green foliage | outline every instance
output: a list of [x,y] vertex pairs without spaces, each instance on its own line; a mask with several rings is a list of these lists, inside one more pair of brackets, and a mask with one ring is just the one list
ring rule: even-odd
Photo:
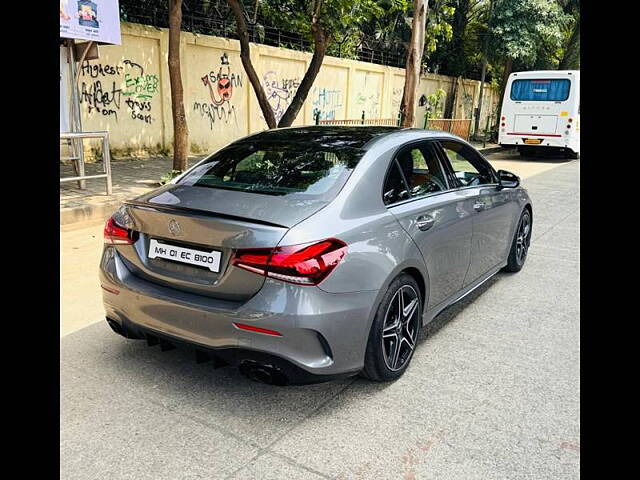
[[437,91],[427,96],[427,110],[430,118],[441,118],[442,116],[444,105],[444,99],[446,96],[446,92],[442,89],[438,89]]
[[573,20],[569,26],[565,28],[563,33],[564,37],[563,45],[559,53],[560,59],[558,69],[579,69],[580,65],[580,0],[559,0],[564,12],[572,17]]
[[451,41],[453,34],[453,29],[451,23],[455,12],[455,8],[442,1],[435,1],[433,6],[430,6],[427,16],[425,47],[424,52],[427,57],[437,50],[438,46],[444,43]]
[[571,16],[563,12],[556,0],[495,0],[494,11],[491,26],[491,45],[490,50],[494,59],[510,58],[519,61],[519,65],[523,68],[533,67],[543,54],[552,55],[561,47],[563,39],[563,29],[574,20]]
[[[391,48],[398,45],[406,45],[410,41],[413,12],[413,2],[409,0],[377,0],[377,5],[383,13],[373,17],[370,22],[361,26],[362,31],[380,41],[385,48]],[[426,24],[424,52],[426,56],[435,51],[441,42],[449,40],[452,34],[451,21],[454,12],[454,8],[450,6],[443,0],[433,0],[429,2]]]
[[[339,40],[349,35],[358,35],[360,31],[360,26],[368,22],[374,17],[383,15],[384,11],[380,8],[375,0],[325,0],[320,2],[320,22],[328,38],[329,46],[334,41]],[[263,0],[259,2],[261,11],[267,21],[272,25],[281,29],[301,34],[311,41],[311,20],[314,9],[320,0],[309,1],[301,0]]]
[[168,183],[174,178],[183,173],[179,170],[171,170],[171,171],[161,176],[160,181],[160,185],[164,185]]
[[334,37],[334,41],[329,44],[327,51],[327,55],[350,59],[357,59],[357,55],[358,49],[361,43],[360,36],[359,34],[348,34],[339,39]]

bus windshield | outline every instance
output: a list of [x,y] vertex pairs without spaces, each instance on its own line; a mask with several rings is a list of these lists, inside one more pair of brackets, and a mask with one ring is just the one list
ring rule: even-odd
[[511,89],[511,101],[563,101],[568,100],[571,83],[569,79],[520,79],[513,81]]

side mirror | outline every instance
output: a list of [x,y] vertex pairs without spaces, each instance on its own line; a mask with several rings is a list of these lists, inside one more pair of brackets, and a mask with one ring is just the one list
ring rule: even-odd
[[504,170],[498,170],[497,174],[499,182],[499,189],[510,188],[516,188],[520,185],[520,181],[519,177],[512,173]]

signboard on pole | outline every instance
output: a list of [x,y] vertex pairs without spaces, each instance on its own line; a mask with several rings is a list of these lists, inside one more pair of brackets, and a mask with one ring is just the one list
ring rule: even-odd
[[70,70],[68,64],[68,51],[66,47],[62,46],[60,48],[60,132],[71,132],[70,123],[70,114],[69,87],[70,83],[69,74]]
[[60,0],[60,37],[77,39],[120,45],[121,41],[119,6],[118,0]]

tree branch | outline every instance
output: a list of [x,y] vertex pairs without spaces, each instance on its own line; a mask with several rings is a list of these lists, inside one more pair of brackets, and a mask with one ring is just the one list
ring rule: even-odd
[[277,125],[273,111],[269,103],[259,78],[252,63],[250,56],[249,34],[242,7],[238,0],[226,0],[233,13],[235,20],[241,48],[241,52],[240,56],[246,73],[252,86],[263,115],[269,128],[276,128]]
[[278,127],[286,127],[291,126],[303,105],[312,86],[318,74],[325,55],[329,38],[326,34],[323,27],[320,22],[320,11],[323,0],[317,0],[314,5],[311,21],[311,31],[314,41],[314,51],[312,59],[306,72],[290,104],[278,123]]

